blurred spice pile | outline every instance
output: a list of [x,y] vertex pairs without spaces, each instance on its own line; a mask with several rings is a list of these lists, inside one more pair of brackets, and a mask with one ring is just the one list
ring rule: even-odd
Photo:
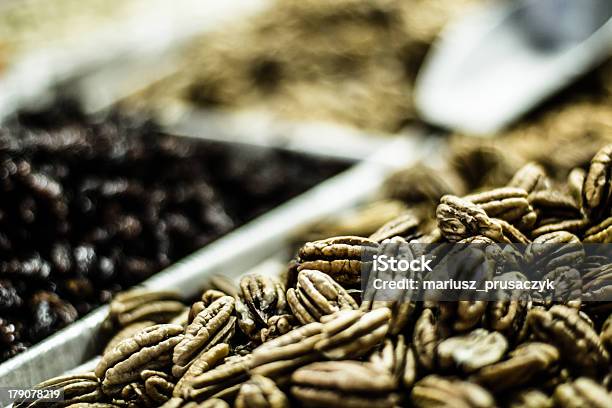
[[138,99],[148,105],[154,100],[154,108],[167,109],[168,101],[216,108],[264,108],[290,119],[332,120],[362,128],[393,132],[416,118],[412,102],[412,85],[417,71],[430,45],[445,23],[474,0],[339,0],[335,1],[303,0],[277,1],[270,9],[243,23],[203,37],[192,44],[186,53],[179,73],[147,89]]
[[159,134],[153,125],[115,113],[101,121],[82,115],[75,106],[58,104],[55,111],[22,115],[19,120],[0,129],[0,291],[0,362],[18,353],[101,304],[109,301],[113,293],[132,286],[216,238],[346,168],[346,164],[308,157],[277,150],[239,149],[216,143],[192,140]]

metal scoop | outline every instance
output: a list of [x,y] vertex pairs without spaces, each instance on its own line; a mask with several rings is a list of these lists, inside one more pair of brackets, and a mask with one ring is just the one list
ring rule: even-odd
[[456,23],[449,26],[429,53],[417,79],[415,94],[417,108],[424,119],[431,123],[456,130],[474,134],[492,134],[518,118],[542,101],[598,65],[612,54],[612,0],[524,0],[493,3],[474,11]]

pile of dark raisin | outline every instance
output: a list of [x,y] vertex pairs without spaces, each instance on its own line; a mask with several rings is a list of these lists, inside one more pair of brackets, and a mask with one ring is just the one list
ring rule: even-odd
[[64,103],[44,113],[23,113],[0,129],[0,361],[6,360],[100,305],[109,301],[115,292],[130,287],[238,226],[346,168],[348,164],[317,159],[279,150],[247,148],[164,135],[152,123],[116,113],[94,118],[82,114],[74,104]]

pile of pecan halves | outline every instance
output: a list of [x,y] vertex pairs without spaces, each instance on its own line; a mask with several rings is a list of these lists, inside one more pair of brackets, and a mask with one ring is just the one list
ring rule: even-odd
[[[93,373],[55,378],[37,386],[41,388],[62,387],[66,400],[59,406],[82,407],[293,407],[528,407],[612,407],[612,372],[610,362],[612,347],[612,302],[590,302],[579,299],[566,302],[539,299],[439,302],[381,302],[361,301],[360,286],[363,253],[389,240],[429,243],[443,242],[554,243],[572,243],[572,256],[556,258],[550,267],[562,273],[569,268],[579,271],[584,291],[610,291],[612,270],[605,257],[589,256],[575,248],[583,243],[609,243],[612,239],[612,144],[601,148],[585,169],[573,169],[565,183],[553,182],[540,165],[531,162],[520,169],[506,186],[461,196],[443,195],[428,218],[413,210],[386,224],[369,237],[346,236],[305,243],[283,277],[245,274],[236,286],[218,284],[208,289],[188,308],[178,294],[137,289],[118,295],[111,304],[109,320],[118,329]],[[36,405],[30,402],[16,407]]]

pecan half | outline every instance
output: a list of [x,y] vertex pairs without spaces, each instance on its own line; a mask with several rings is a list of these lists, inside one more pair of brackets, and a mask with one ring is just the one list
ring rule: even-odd
[[519,169],[514,175],[507,186],[512,187],[520,188],[526,191],[528,194],[532,192],[547,189],[549,185],[549,181],[543,167],[535,162],[529,162]]
[[590,228],[584,232],[584,237],[583,241],[586,243],[612,243],[612,217],[608,217],[602,221],[598,224]]
[[245,275],[240,280],[238,296],[236,302],[236,311],[238,315],[238,322],[239,326],[244,333],[252,339],[261,339],[261,330],[268,327],[268,320],[274,316],[281,315],[286,313],[287,305],[284,286],[277,279],[260,274],[253,273]]
[[157,323],[167,323],[174,317],[184,311],[186,307],[181,301],[181,297],[178,293],[170,291],[153,291],[146,289],[135,289],[117,294],[110,305],[110,317],[113,321],[118,323],[120,327],[124,327],[132,323],[139,321],[153,321]]
[[434,314],[432,310],[428,308],[424,309],[416,323],[414,328],[413,339],[413,344],[417,359],[421,367],[422,367],[429,371],[433,370],[436,364],[437,347],[441,339],[437,322]]
[[109,396],[119,396],[123,387],[140,378],[140,372],[146,369],[154,369],[168,366],[171,361],[172,350],[183,339],[183,327],[178,325],[164,324],[158,324],[144,329],[133,336],[120,342],[116,347],[103,355],[95,370],[95,374],[102,380],[102,391]]
[[475,374],[471,379],[476,382],[483,385],[492,390],[499,391],[516,387],[527,384],[532,384],[536,378],[545,378],[554,374],[560,358],[560,354],[558,349],[550,344],[535,342],[531,342],[522,344],[516,349],[509,353],[509,359],[484,367]]
[[373,365],[382,370],[389,372],[396,379],[397,383],[406,388],[411,388],[417,378],[417,371],[415,355],[414,351],[411,346],[407,344],[403,335],[398,335],[395,340],[387,338],[380,350],[376,351],[370,356],[369,360]]
[[463,239],[478,235],[484,236],[498,242],[502,240],[502,230],[501,226],[488,216],[486,212],[477,205],[471,202],[452,195],[447,195],[442,197],[436,211],[436,215],[439,228],[445,238],[452,242],[457,242]]
[[476,408],[491,408],[495,407],[495,402],[491,394],[485,389],[474,383],[459,380],[440,377],[436,375],[430,375],[417,382],[414,387],[411,393],[411,401],[414,407],[419,408],[442,408],[446,407],[451,408],[455,407]]
[[512,396],[509,403],[508,408],[554,408],[554,403],[553,399],[543,392],[537,389],[528,389],[526,390],[517,392],[516,394]]
[[103,395],[101,389],[99,380],[94,373],[84,373],[84,374],[60,376],[43,382],[33,388],[37,390],[46,390],[61,389],[63,392],[63,401],[52,403],[45,401],[33,400],[16,401],[12,406],[16,408],[23,408],[28,407],[32,408],[39,407],[64,407],[72,404],[83,403],[94,403],[103,399]]
[[609,213],[611,191],[612,173],[612,143],[601,148],[593,158],[584,180],[582,191],[582,205],[589,218],[595,221],[599,221],[602,218],[606,217]]
[[224,363],[189,379],[185,383],[182,394],[185,400],[203,401],[209,398],[228,398],[235,395],[238,391],[241,385],[248,377],[248,371],[250,364],[250,356],[235,356],[226,359]]
[[588,375],[593,375],[600,369],[608,364],[609,356],[597,334],[591,324],[577,310],[561,305],[555,305],[549,310],[533,309],[529,312],[527,318],[530,329],[537,338],[543,341],[547,341],[559,348],[564,358],[573,365]]
[[535,224],[537,217],[536,213],[527,199],[528,195],[526,191],[520,188],[510,187],[503,187],[462,197],[463,199],[472,202],[485,211],[488,216],[504,220],[514,225],[521,230],[529,230]]
[[248,381],[241,386],[235,401],[235,408],[288,408],[290,405],[287,397],[276,385],[272,380],[262,376],[255,375]]
[[370,236],[369,239],[376,242],[381,242],[387,239],[399,236],[407,239],[416,235],[418,227],[421,223],[421,221],[417,215],[413,211],[409,211],[386,223]]
[[582,377],[570,383],[566,383],[558,386],[555,390],[554,395],[554,399],[558,407],[563,408],[576,408],[581,407],[604,408],[612,406],[612,396],[608,393],[606,389],[591,379]]
[[305,324],[318,321],[324,316],[332,314],[341,310],[352,309],[357,309],[358,305],[346,290],[340,285],[330,276],[322,272],[315,270],[301,270],[298,275],[298,281],[295,289],[291,288],[287,291],[287,299],[291,310],[301,324]]
[[506,339],[502,334],[495,332],[489,332],[483,329],[476,329],[465,335],[453,337],[443,340],[438,346],[437,350],[439,366],[444,369],[457,368],[466,373],[471,373],[485,366],[498,362],[504,355],[508,347],[508,343]]
[[376,242],[366,238],[354,236],[342,236],[306,243],[299,251],[299,263],[298,270],[318,270],[331,276],[334,280],[343,285],[352,285],[356,286],[360,283],[362,267],[364,266],[362,260],[366,255],[375,253],[378,247]]
[[381,408],[394,407],[398,400],[398,396],[393,392],[396,387],[395,381],[391,375],[383,371],[378,370],[370,364],[353,361],[340,361],[336,362],[321,362],[310,364],[295,371],[291,377],[291,394],[299,401],[306,406],[317,407],[340,408],[350,407],[357,408],[367,408],[376,407]]
[[208,350],[197,357],[196,358],[176,384],[173,393],[173,397],[183,397],[185,389],[190,380],[208,371],[219,364],[224,358],[228,356],[230,349],[228,344],[224,343],[220,343],[212,347]]
[[221,343],[227,343],[234,333],[234,328],[236,319],[232,314],[234,310],[235,302],[234,298],[229,296],[225,296],[216,300],[197,314],[185,330],[185,335],[179,344],[175,347],[172,360],[174,364],[172,371],[175,376],[180,377],[187,369],[192,361],[200,354],[206,351],[215,345]]
[[319,351],[327,358],[337,360],[356,358],[367,353],[374,347],[382,342],[389,329],[389,323],[391,316],[390,310],[386,308],[380,308],[366,313],[356,310],[343,311],[323,318],[323,338],[315,344],[315,349]]
[[323,324],[318,322],[314,322],[295,329],[279,337],[265,343],[260,346],[253,351],[251,365],[251,373],[260,375],[271,378],[275,378],[291,372],[296,368],[312,362],[321,359],[320,355],[315,349],[315,345],[323,336],[322,332],[323,328]]

